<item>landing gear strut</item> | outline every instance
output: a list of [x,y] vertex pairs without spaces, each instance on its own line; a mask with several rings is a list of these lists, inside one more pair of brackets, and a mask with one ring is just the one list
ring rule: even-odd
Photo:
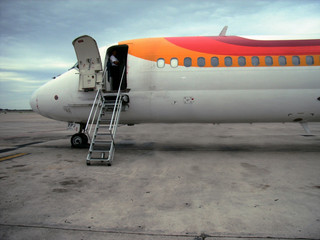
[[78,133],[74,134],[71,138],[71,144],[73,148],[82,148],[87,147],[88,143],[88,138],[85,133],[83,133],[84,128],[85,126],[84,124],[80,124],[80,128]]

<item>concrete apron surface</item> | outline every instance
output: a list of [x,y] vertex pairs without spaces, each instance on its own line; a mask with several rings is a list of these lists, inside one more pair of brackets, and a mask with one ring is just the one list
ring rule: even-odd
[[0,115],[1,130],[0,145],[0,239],[233,239],[245,238],[255,239],[268,238],[281,239],[320,239],[320,123],[310,123],[311,132],[316,136],[305,137],[302,128],[297,124],[224,124],[220,125],[206,124],[142,124],[131,127],[122,125],[118,130],[116,155],[112,167],[101,165],[86,166],[85,161],[88,149],[74,149],[70,147],[70,137],[74,132],[66,131],[66,124],[44,118],[33,113],[9,113]]

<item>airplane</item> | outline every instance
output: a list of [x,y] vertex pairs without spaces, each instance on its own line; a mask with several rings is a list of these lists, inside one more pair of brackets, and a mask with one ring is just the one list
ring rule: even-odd
[[[254,38],[226,35],[227,27],[217,36],[179,37],[164,37],[129,40],[98,48],[96,41],[91,37],[86,35],[76,38],[73,42],[78,61],[71,69],[50,81],[35,91],[30,100],[32,110],[44,116],[56,120],[80,124],[79,132],[71,136],[72,147],[81,147],[90,143],[94,146],[98,128],[94,134],[91,129],[94,124],[103,126],[101,120],[111,121],[108,125],[111,135],[109,157],[104,153],[95,160],[105,159],[111,165],[114,149],[114,137],[118,124],[134,125],[140,123],[237,123],[280,122],[299,122],[308,134],[310,134],[307,122],[320,122],[320,39],[276,39],[272,37]],[[118,62],[118,76],[112,76],[110,58],[116,50]],[[87,164],[91,163],[91,151],[88,155]]]

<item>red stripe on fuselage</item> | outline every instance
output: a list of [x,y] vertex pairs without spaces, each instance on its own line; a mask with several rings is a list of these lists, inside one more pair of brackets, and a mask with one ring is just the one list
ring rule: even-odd
[[238,56],[245,55],[297,55],[320,54],[320,39],[310,40],[256,40],[233,36],[229,36],[225,37],[174,37],[164,38],[168,41],[180,47],[190,50],[198,52],[210,54],[225,55],[234,55]]
[[239,37],[233,36],[229,37],[210,37],[208,38],[213,38],[214,40],[230,44],[242,46],[257,47],[295,47],[316,46],[320,46],[320,39],[297,40],[256,40]]

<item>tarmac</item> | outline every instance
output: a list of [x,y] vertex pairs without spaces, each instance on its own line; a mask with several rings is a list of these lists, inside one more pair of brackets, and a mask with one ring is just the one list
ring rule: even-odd
[[70,136],[76,132],[66,130],[68,124],[44,118],[32,112],[9,112],[0,114],[0,239],[107,239],[204,240],[221,239],[225,240],[244,239],[320,239],[320,123],[310,123],[310,129],[314,136],[306,136],[300,125],[296,123],[226,124],[217,125],[209,124],[143,124],[132,126],[122,126],[118,128],[116,151],[115,158],[112,166],[99,165],[87,166],[85,161],[88,149],[72,149],[70,143]]

